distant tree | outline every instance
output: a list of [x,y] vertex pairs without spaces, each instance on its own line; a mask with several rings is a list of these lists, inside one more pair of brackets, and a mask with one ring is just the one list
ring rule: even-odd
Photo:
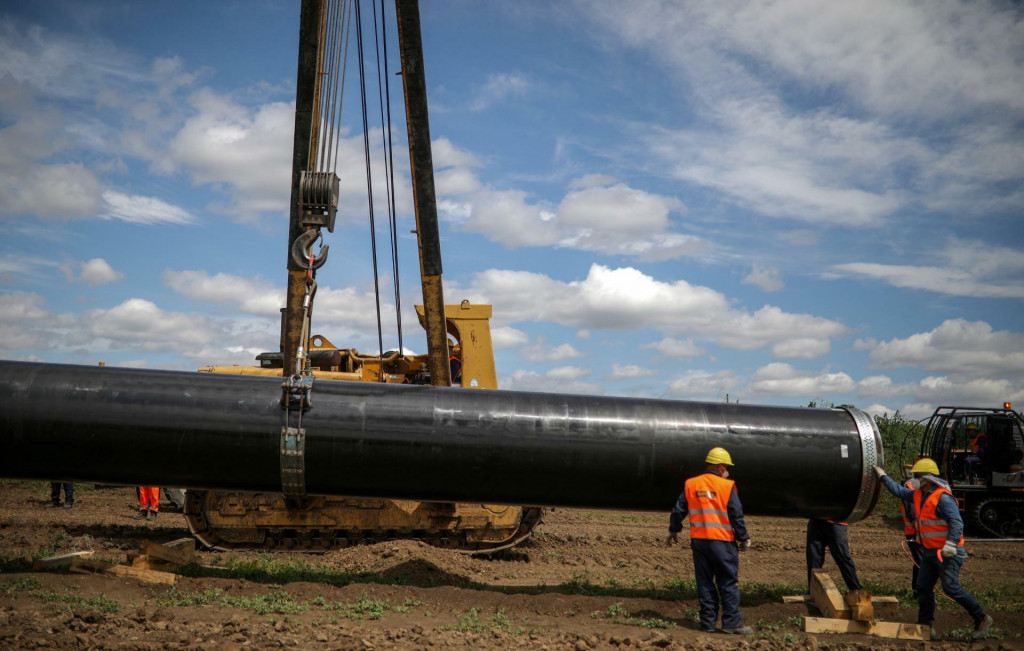
[[[924,419],[915,421],[907,419],[898,410],[891,416],[887,413],[874,417],[881,436],[884,453],[884,467],[887,473],[899,482],[904,476],[903,464],[914,462],[919,452],[925,429]],[[883,515],[894,516],[899,514],[899,502],[883,490],[879,503],[879,510]]]

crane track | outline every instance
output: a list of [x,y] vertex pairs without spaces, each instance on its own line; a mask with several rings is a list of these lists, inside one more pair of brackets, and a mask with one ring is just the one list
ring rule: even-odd
[[258,527],[264,536],[262,542],[229,540],[233,531],[211,526],[203,509],[205,491],[187,491],[185,498],[184,516],[192,535],[207,548],[222,551],[252,551],[318,553],[359,545],[367,545],[396,540],[417,540],[432,546],[469,554],[488,554],[519,545],[531,535],[534,528],[541,522],[544,508],[523,506],[518,525],[510,535],[499,541],[485,541],[473,540],[468,537],[468,529],[454,529],[442,531],[431,531],[424,529],[354,529],[321,527],[308,529],[280,527]]
[[1002,538],[1011,537],[1019,537],[1024,535],[1024,497],[995,497],[981,500],[971,508],[969,515],[969,522],[990,535]]

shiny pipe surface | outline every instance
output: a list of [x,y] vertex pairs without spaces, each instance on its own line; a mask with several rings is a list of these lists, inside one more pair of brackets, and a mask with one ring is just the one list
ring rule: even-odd
[[[305,485],[307,494],[668,511],[674,503],[686,478],[702,472],[706,453],[713,445],[728,448],[736,465],[730,469],[747,514],[858,520],[871,513],[879,490],[871,468],[882,463],[881,439],[872,419],[856,408],[819,409],[500,391],[316,380],[312,392],[312,408],[303,415]],[[282,379],[261,377],[0,361],[0,477],[281,492]]]

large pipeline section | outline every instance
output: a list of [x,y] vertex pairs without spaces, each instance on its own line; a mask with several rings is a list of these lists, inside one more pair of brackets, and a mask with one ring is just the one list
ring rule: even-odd
[[[817,409],[432,387],[316,380],[309,410],[301,417],[305,448],[299,461],[307,494],[666,511],[673,505],[686,478],[703,471],[705,453],[714,445],[728,448],[736,465],[730,470],[747,514],[858,520],[869,515],[879,492],[872,468],[882,462],[881,439],[872,419],[856,408]],[[282,380],[273,378],[0,361],[0,477],[282,492]]]

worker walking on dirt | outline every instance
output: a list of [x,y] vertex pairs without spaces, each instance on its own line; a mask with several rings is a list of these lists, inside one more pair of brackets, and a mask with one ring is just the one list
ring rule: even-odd
[[963,563],[967,556],[962,535],[963,523],[958,507],[947,482],[940,478],[937,464],[931,458],[920,458],[912,467],[911,488],[902,487],[889,477],[882,468],[876,466],[875,471],[888,491],[901,500],[911,500],[914,510],[917,540],[923,551],[917,582],[919,608],[918,623],[931,627],[934,635],[935,606],[934,587],[937,581],[941,582],[943,592],[966,610],[974,620],[973,639],[985,638],[994,621],[979,603],[959,582],[959,574]]
[[848,527],[846,522],[839,522],[818,518],[811,518],[808,522],[806,542],[806,552],[808,583],[808,590],[810,590],[812,570],[823,567],[825,549],[828,548],[832,557],[836,563],[849,590],[861,590],[862,587],[857,576],[856,569],[850,553],[848,538]]
[[690,517],[690,536],[693,555],[702,631],[715,632],[719,608],[721,603],[722,629],[725,633],[749,635],[753,629],[743,625],[739,611],[740,596],[738,586],[738,550],[750,549],[750,541],[734,481],[728,480],[728,466],[734,465],[730,455],[724,448],[716,447],[707,452],[705,472],[685,481],[684,489],[670,515],[669,533],[666,541],[668,545],[678,542],[678,533],[686,516]]
[[157,518],[159,510],[159,487],[138,486],[139,504],[139,513],[136,518],[148,520]]

